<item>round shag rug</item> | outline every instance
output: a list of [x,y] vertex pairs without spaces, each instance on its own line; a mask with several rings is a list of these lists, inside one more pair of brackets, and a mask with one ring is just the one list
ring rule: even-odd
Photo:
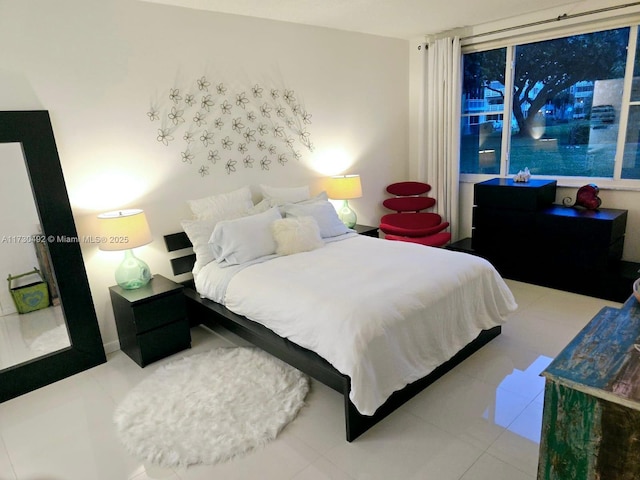
[[114,416],[117,434],[129,452],[141,460],[165,467],[184,467],[197,463],[214,464],[247,452],[276,438],[283,427],[293,420],[302,406],[309,387],[308,378],[297,370],[256,348],[217,348],[209,352],[186,357],[163,366],[133,389],[117,407]]

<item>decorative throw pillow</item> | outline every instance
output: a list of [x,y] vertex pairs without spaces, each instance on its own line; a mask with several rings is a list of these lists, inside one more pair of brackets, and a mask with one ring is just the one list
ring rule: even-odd
[[264,199],[268,200],[271,206],[276,206],[288,203],[295,203],[310,199],[310,191],[308,186],[294,187],[273,187],[265,185],[260,185],[260,189]]
[[284,212],[286,217],[291,217],[312,216],[316,221],[320,229],[320,233],[322,238],[334,237],[340,235],[350,232],[350,231],[339,218],[335,209],[331,203],[327,201],[323,201],[304,205],[298,204],[288,204],[281,207]]
[[289,255],[302,252],[310,251],[324,246],[318,225],[314,218],[310,216],[303,216],[301,217],[292,217],[274,221],[271,226],[271,230],[277,246],[276,253],[280,255]]
[[223,266],[241,264],[263,256],[274,254],[276,250],[276,244],[270,228],[272,222],[282,218],[277,208],[273,208],[265,212],[230,220],[221,221],[217,223],[209,240],[209,244],[216,261]]
[[246,186],[228,193],[218,194],[195,200],[188,201],[189,206],[193,214],[195,219],[203,219],[213,217],[221,217],[239,213],[245,214],[253,205],[250,187]]

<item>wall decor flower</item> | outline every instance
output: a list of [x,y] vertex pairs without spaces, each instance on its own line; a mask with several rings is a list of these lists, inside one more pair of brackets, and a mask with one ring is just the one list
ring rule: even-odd
[[235,165],[237,164],[237,161],[230,159],[229,159],[226,164],[225,167],[227,174],[230,174],[236,171]]
[[218,150],[211,151],[211,149],[208,154],[208,160],[213,163],[215,164],[220,158],[218,151]]
[[[223,171],[228,175],[238,172],[237,166],[241,161],[244,169],[253,168],[254,163],[259,163],[261,171],[270,171],[272,160],[282,167],[288,166],[290,158],[299,162],[303,157],[302,151],[313,152],[310,129],[312,116],[306,109],[294,89],[277,87],[254,82],[239,87],[234,83],[211,78],[202,74],[190,82],[172,85],[162,94],[155,97],[150,103],[146,115],[151,123],[159,122],[154,130],[156,141],[165,147],[173,148],[175,137],[182,138],[186,144],[176,155],[182,165],[192,166],[201,178]],[[221,164],[220,152],[228,152],[230,156]],[[215,144],[219,149],[210,149]]]
[[202,91],[207,91],[208,93],[208,87],[210,86],[210,82],[208,82],[205,76],[202,76],[201,78],[197,80],[197,85],[199,90]]

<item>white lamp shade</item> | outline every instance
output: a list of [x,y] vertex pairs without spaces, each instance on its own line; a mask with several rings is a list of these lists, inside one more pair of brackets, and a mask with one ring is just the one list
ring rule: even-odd
[[131,249],[145,245],[152,241],[151,233],[143,210],[137,209],[124,210],[109,212],[98,215],[99,223],[99,234],[101,238],[99,245],[99,250],[110,251],[115,251]]
[[362,189],[359,175],[344,175],[331,177],[328,182],[326,190],[329,198],[339,200],[345,200],[359,198],[362,196]]

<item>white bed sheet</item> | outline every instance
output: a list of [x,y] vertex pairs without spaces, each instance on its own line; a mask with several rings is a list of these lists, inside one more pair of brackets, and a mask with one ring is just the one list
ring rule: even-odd
[[350,399],[361,414],[370,415],[395,391],[424,376],[450,358],[479,334],[481,330],[504,324],[508,314],[517,308],[513,295],[495,269],[484,259],[466,254],[404,242],[387,241],[364,236],[354,237],[331,243],[317,250],[276,258],[238,270],[228,282],[223,298],[215,294],[217,282],[227,273],[213,262],[201,270],[196,277],[196,288],[200,294],[225,305],[232,311],[264,325],[283,337],[322,356],[339,371],[351,378]]

